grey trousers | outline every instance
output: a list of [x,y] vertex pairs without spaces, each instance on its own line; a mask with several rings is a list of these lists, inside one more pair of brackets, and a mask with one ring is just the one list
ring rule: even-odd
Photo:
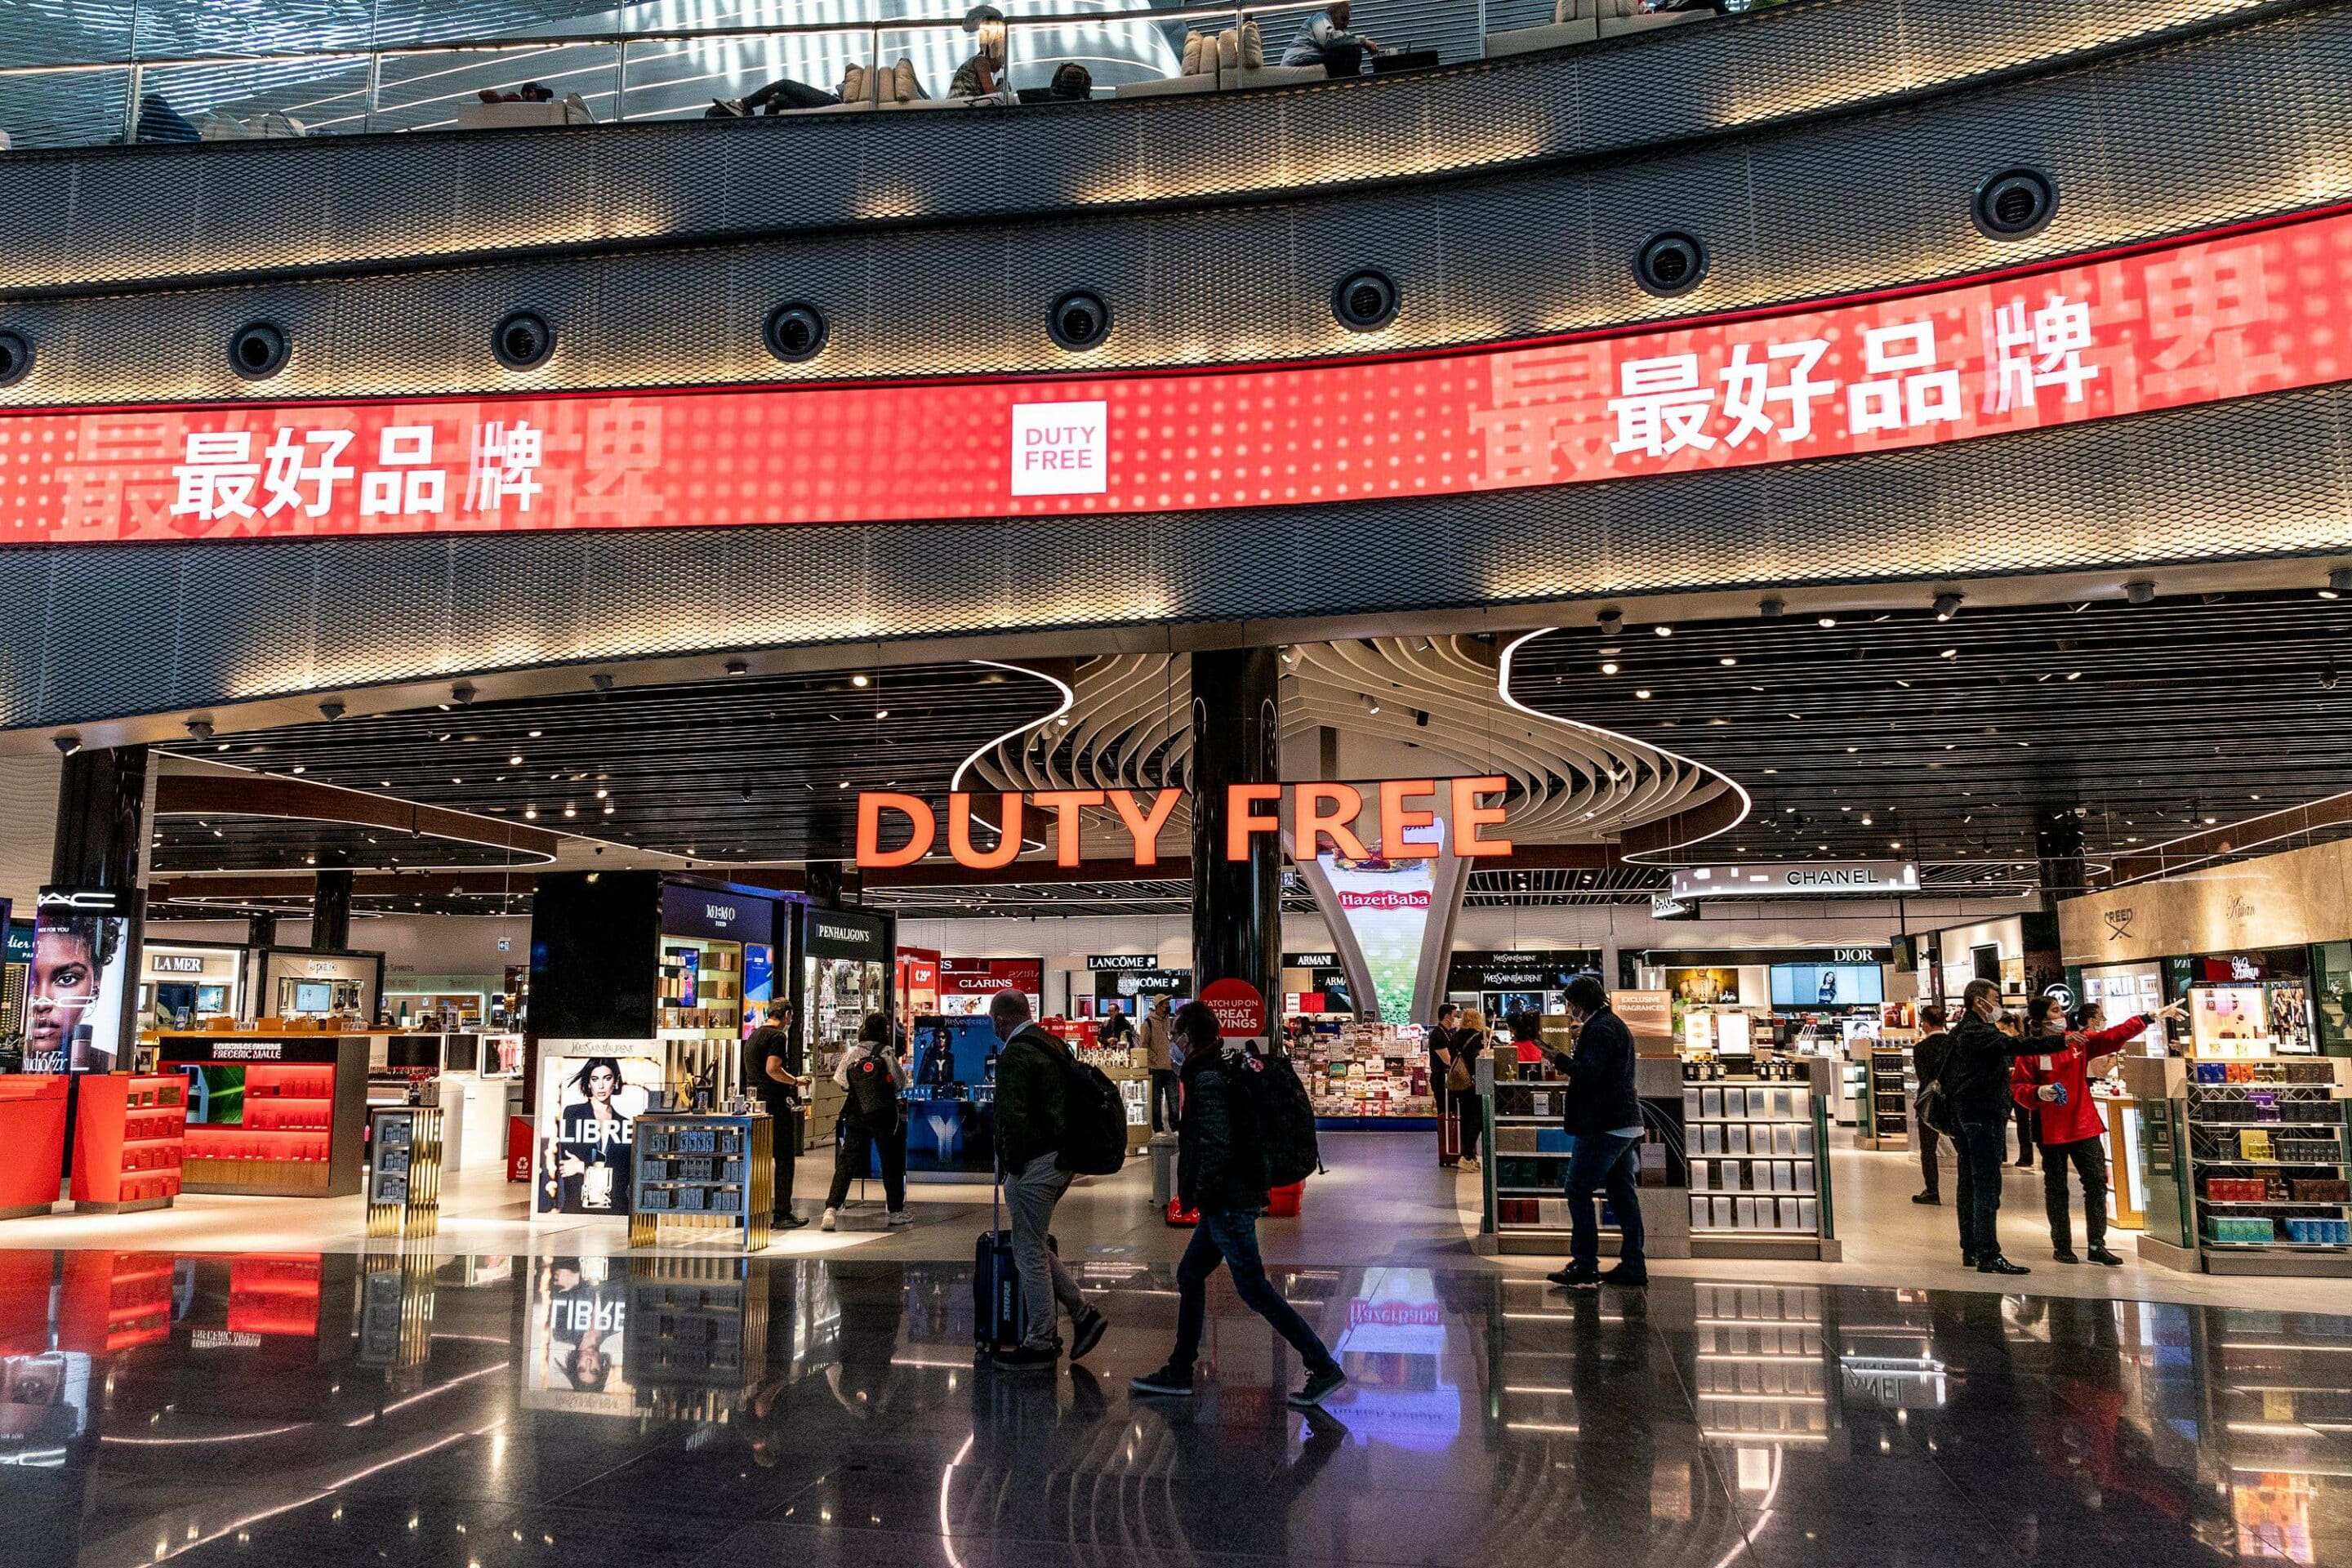
[[1057,1300],[1075,1319],[1087,1309],[1078,1287],[1047,1243],[1055,1207],[1071,1182],[1070,1174],[1055,1168],[1055,1155],[1049,1152],[1037,1157],[1017,1171],[1007,1172],[1003,1183],[1004,1202],[1009,1214],[1013,1259],[1022,1285],[1025,1348],[1043,1348],[1052,1345],[1055,1336]]

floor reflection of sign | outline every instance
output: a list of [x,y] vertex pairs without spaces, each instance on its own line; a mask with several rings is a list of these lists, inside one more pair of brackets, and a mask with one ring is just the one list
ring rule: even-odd
[[1921,1358],[1846,1356],[1840,1361],[1844,1396],[1848,1401],[1873,1404],[1887,1409],[1941,1409],[1947,1405],[1948,1390],[1945,1364],[1939,1361]]
[[598,1258],[539,1259],[531,1268],[525,1333],[524,1405],[530,1407],[628,1415],[635,1415],[634,1385],[624,1366],[626,1321],[626,1281],[617,1277],[626,1261]]
[[1418,1451],[1433,1452],[1446,1448],[1460,1432],[1462,1391],[1444,1376],[1445,1328],[1444,1308],[1436,1294],[1433,1271],[1423,1268],[1384,1268],[1364,1271],[1355,1295],[1347,1299],[1347,1326],[1333,1349],[1349,1373],[1353,1387],[1344,1418],[1360,1444],[1374,1440]]

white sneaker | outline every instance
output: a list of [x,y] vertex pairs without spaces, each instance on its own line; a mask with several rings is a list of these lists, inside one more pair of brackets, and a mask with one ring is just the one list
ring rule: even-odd
[[900,1209],[889,1212],[887,1218],[887,1225],[892,1227],[909,1226],[915,1222],[910,1211]]
[[837,1228],[838,1210],[828,1207],[823,1212],[819,1227],[824,1232],[835,1232]]
[[[1464,1156],[1460,1162],[1460,1168],[1467,1171],[1475,1172],[1481,1169],[1479,1161],[1475,1157]],[[825,1228],[831,1228],[829,1223]]]

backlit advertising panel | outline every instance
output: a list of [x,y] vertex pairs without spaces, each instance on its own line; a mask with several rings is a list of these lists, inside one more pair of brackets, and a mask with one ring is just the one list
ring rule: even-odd
[[1960,283],[1808,308],[1499,347],[1211,371],[521,396],[32,410],[0,416],[0,544],[27,544],[1012,518],[1265,507],[1583,483],[1920,447],[2338,382],[2350,367],[2331,328],[2352,306],[2352,212],[2335,212]]

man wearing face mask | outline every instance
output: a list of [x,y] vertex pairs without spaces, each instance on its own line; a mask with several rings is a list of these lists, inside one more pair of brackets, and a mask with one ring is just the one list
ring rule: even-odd
[[2011,1079],[2014,1058],[2040,1048],[2033,1043],[2000,1030],[2000,990],[1994,982],[1979,978],[1964,990],[1961,1020],[1951,1030],[1942,1077],[1943,1092],[1958,1127],[1958,1203],[1963,1263],[1989,1275],[2021,1276],[2031,1271],[2003,1257],[1998,1232],[2004,1157],[2011,1118]]

